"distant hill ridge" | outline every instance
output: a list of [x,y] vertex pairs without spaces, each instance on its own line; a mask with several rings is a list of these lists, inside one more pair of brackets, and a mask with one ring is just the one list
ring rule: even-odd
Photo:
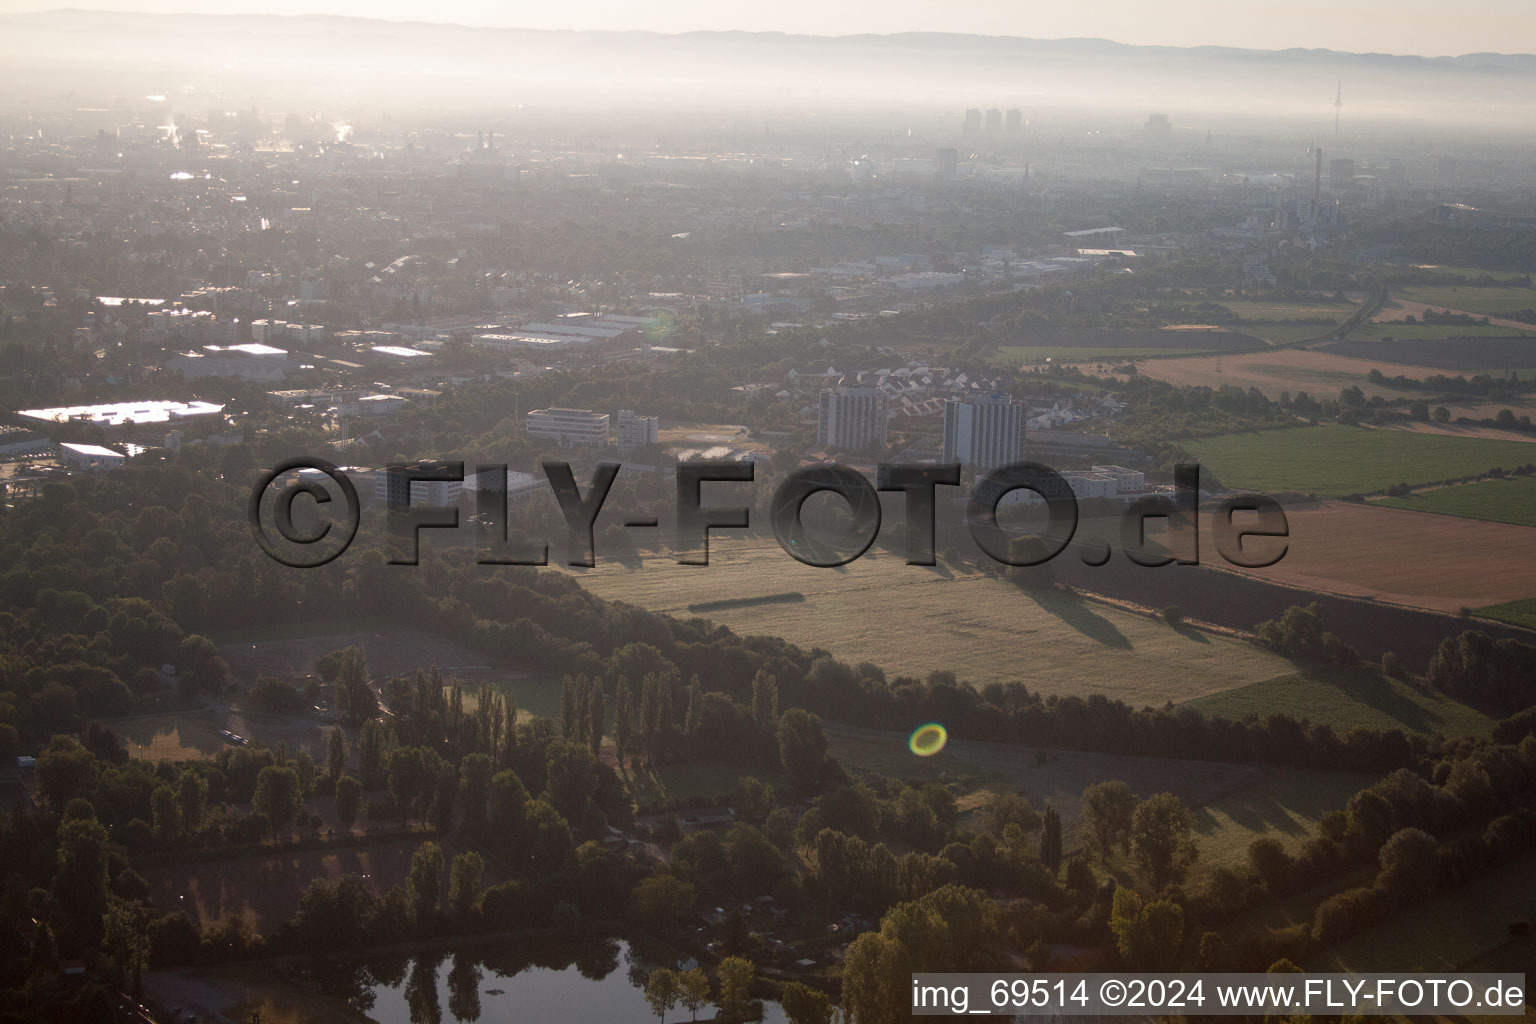
[[838,99],[910,110],[1018,107],[1027,110],[1167,111],[1180,129],[1194,130],[1190,113],[1303,118],[1321,133],[1332,130],[1334,92],[1343,81],[1344,126],[1366,128],[1372,117],[1518,132],[1536,109],[1536,55],[1481,53],[1432,57],[1310,49],[1264,50],[1214,46],[1141,46],[1090,38],[1045,39],[922,32],[828,36],[738,31],[576,31],[481,27],[326,15],[178,14],[58,10],[0,16],[0,86],[57,92],[135,89],[158,93],[186,82],[254,102],[309,108],[340,103],[504,106],[508,103],[625,102],[732,106],[741,100],[816,105]]
[[986,50],[999,55],[1059,55],[1081,57],[1168,56],[1229,59],[1344,62],[1378,67],[1396,65],[1418,69],[1429,67],[1512,71],[1536,75],[1536,55],[1488,53],[1436,56],[1349,52],[1320,48],[1270,50],[1206,45],[1186,47],[1126,44],[1102,38],[1082,37],[1053,39],[940,32],[873,33],[830,36],[761,31],[728,30],[667,33],[638,30],[564,30],[471,26],[448,22],[416,20],[403,21],[327,14],[290,15],[123,12],[65,8],[56,10],[0,15],[0,26],[18,30],[55,30],[119,32],[126,28],[176,34],[192,29],[257,30],[267,35],[286,29],[303,35],[317,26],[383,38],[391,35],[420,42],[422,31],[445,37],[459,34],[471,40],[529,38],[568,42],[584,40],[651,46],[794,48],[898,53],[918,49],[934,52]]

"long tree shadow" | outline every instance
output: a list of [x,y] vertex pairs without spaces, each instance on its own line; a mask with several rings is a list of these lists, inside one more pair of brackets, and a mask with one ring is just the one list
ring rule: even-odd
[[1181,623],[1172,627],[1175,632],[1184,638],[1193,642],[1203,644],[1210,644],[1210,638],[1202,631],[1196,628],[1186,624]]
[[[1220,810],[1235,824],[1258,835],[1270,832],[1280,832],[1293,837],[1306,836],[1310,830],[1308,825],[1298,819],[1299,811],[1293,811],[1281,800],[1271,794],[1256,795],[1240,790],[1234,795],[1242,799],[1227,799]],[[1207,803],[1193,811],[1195,829],[1200,835],[1211,835],[1218,831],[1221,824]]]
[[1291,660],[1299,672],[1305,672],[1338,690],[1341,694],[1381,712],[1411,730],[1429,732],[1444,724],[1444,720],[1413,700],[1384,675],[1371,669],[1360,667],[1321,667],[1315,662]]
[[1133,645],[1111,621],[1091,609],[1082,599],[1071,593],[1055,589],[1021,588],[1025,594],[1032,598],[1039,606],[1088,638],[1108,647],[1126,650],[1132,649]]

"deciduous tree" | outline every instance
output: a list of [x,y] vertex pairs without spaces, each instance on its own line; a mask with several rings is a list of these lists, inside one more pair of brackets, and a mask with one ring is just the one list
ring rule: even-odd
[[344,775],[336,780],[335,791],[335,800],[337,815],[343,831],[349,832],[357,818],[361,807],[363,792],[362,783],[354,776]]
[[295,820],[302,806],[302,799],[296,774],[292,769],[268,765],[259,772],[252,800],[253,809],[266,819],[272,837],[275,842],[282,828]]
[[656,1013],[659,1020],[664,1021],[666,1013],[676,1005],[679,998],[677,973],[667,968],[660,968],[652,972],[647,979],[645,989],[645,998],[652,1011]]
[[1192,839],[1193,821],[1188,811],[1173,793],[1162,793],[1149,798],[1136,807],[1131,824],[1131,842],[1134,858],[1149,882],[1158,890],[1182,879],[1187,868],[1197,857],[1197,849]]
[[1082,802],[1082,817],[1085,837],[1102,860],[1107,860],[1116,842],[1128,845],[1131,824],[1136,807],[1135,797],[1126,783],[1117,779],[1091,785],[1084,790]]
[[449,904],[456,913],[462,916],[468,915],[482,891],[483,860],[479,854],[473,851],[467,851],[455,857],[450,868],[449,895]]
[[716,968],[719,992],[719,1006],[723,1013],[733,1020],[744,1020],[751,997],[751,992],[756,969],[751,961],[741,956],[731,956],[723,959]]
[[1062,819],[1053,804],[1047,804],[1042,819],[1040,850],[1040,858],[1042,863],[1054,876],[1060,864],[1062,856]]
[[780,716],[777,731],[780,759],[793,786],[803,792],[811,792],[820,778],[826,759],[828,745],[821,718],[801,708],[790,708]]
[[441,849],[435,842],[427,841],[413,855],[408,878],[414,916],[419,926],[430,928],[435,918],[440,899],[444,866],[444,857]]

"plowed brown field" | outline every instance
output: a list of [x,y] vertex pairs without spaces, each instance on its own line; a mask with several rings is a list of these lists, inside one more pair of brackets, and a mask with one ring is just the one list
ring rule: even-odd
[[1536,529],[1526,527],[1340,502],[1325,502],[1317,505],[1287,508],[1292,543],[1285,558],[1274,567],[1243,571],[1272,582],[1350,596],[1368,596],[1384,601],[1446,612],[1536,596]]

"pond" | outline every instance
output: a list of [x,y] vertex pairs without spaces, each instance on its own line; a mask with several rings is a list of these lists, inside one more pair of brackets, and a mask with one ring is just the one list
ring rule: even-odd
[[[531,942],[497,943],[416,955],[316,966],[305,972],[320,990],[381,1024],[439,1024],[476,1022],[545,1024],[563,1021],[601,1021],[613,1024],[644,1024],[658,1020],[645,1001],[642,984],[653,965],[642,960],[624,941],[543,939]],[[778,1004],[762,1003],[764,1024],[784,1024],[785,1018]],[[668,1023],[691,1021],[691,1012],[679,1006],[665,1016]],[[699,1019],[710,1020],[717,1012],[713,1006],[699,1010]]]

